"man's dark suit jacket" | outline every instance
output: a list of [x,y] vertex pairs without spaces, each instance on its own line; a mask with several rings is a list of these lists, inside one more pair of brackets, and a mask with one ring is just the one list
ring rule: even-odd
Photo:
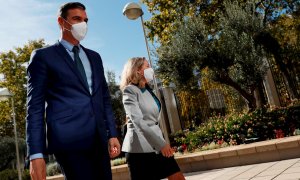
[[[99,134],[100,140],[103,147],[107,148],[107,144],[108,138],[117,136],[108,88],[106,82],[101,58],[99,54],[89,49],[83,48],[91,64],[92,76],[92,93],[90,93],[79,73],[72,59],[64,47],[59,42],[54,45],[36,50],[32,53],[30,62],[27,70],[28,76],[27,109],[26,125],[27,131],[28,155],[39,153],[48,154],[46,153],[64,152],[70,150],[75,150],[88,149],[95,142],[95,137]],[[46,144],[46,134],[48,139]]]

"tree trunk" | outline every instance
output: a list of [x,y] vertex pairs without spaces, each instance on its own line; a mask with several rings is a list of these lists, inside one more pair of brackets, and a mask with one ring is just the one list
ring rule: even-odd
[[253,94],[248,92],[241,88],[241,86],[232,80],[227,74],[224,74],[220,77],[219,78],[220,82],[227,85],[232,87],[238,91],[241,95],[247,102],[248,107],[250,112],[254,111],[257,107],[256,104],[256,100]]

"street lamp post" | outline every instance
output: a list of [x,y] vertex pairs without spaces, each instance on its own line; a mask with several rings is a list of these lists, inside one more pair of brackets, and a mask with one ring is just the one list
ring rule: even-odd
[[14,103],[13,94],[9,92],[7,88],[4,88],[0,90],[0,101],[5,100],[9,100],[10,98],[12,105],[12,113],[14,128],[15,143],[16,149],[17,163],[18,179],[21,180],[21,171],[20,166],[19,149],[17,135],[16,123],[15,110]]
[[[144,25],[143,15],[144,13],[142,9],[139,4],[132,2],[126,4],[123,9],[123,15],[125,15],[128,19],[133,20],[135,20],[140,17],[141,19],[141,23],[144,35],[146,47],[147,49],[148,57],[150,64],[151,67],[153,67],[153,64],[150,55],[149,45],[148,44],[147,37]],[[166,123],[165,121],[163,108],[161,108],[162,112],[160,125],[162,129],[165,139],[167,143],[170,143],[167,131]],[[162,102],[161,94],[157,86],[157,81],[155,75],[153,80],[154,84],[154,88],[157,95],[160,101]]]

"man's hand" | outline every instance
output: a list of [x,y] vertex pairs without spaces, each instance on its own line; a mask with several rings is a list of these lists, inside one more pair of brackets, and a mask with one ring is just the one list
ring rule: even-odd
[[110,158],[114,158],[118,156],[120,153],[120,146],[119,142],[117,138],[110,138],[108,144],[109,142],[108,146],[109,144],[109,150]]
[[174,153],[174,151],[170,146],[169,144],[166,144],[161,150],[162,155],[165,157],[172,157]]
[[32,180],[46,180],[46,164],[44,159],[42,158],[37,158],[39,159],[34,159],[30,161],[30,175]]

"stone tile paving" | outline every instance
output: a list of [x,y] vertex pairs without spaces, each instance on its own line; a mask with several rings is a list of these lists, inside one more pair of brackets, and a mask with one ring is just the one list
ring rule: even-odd
[[241,166],[227,168],[210,170],[208,171],[204,171],[189,173],[185,173],[186,180],[300,180],[300,158],[292,159],[272,162],[257,164]]

